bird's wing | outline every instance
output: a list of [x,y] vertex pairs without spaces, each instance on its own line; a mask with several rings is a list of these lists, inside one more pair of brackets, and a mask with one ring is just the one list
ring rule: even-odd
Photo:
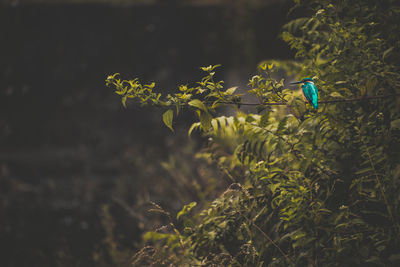
[[309,103],[311,103],[312,99],[311,89],[309,84],[304,84],[302,87],[303,94]]
[[311,95],[311,99],[314,100],[316,101],[314,102],[318,102],[318,91],[317,87],[313,84],[310,84],[309,87],[310,87]]
[[317,88],[313,83],[312,88],[313,91],[315,96],[318,98],[318,89]]

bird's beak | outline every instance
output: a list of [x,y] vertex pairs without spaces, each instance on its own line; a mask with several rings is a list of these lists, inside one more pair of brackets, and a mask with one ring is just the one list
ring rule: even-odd
[[294,82],[289,83],[291,84],[299,84],[303,82],[301,81],[298,81]]

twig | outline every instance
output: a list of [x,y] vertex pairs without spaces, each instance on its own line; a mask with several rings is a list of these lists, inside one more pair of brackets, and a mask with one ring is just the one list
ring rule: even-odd
[[288,255],[284,253],[280,247],[262,230],[257,224],[252,221],[246,216],[239,211],[244,218],[260,232],[272,245],[276,247],[283,256],[292,264],[293,264],[293,262],[289,257]]
[[371,166],[374,172],[375,177],[380,190],[382,195],[384,199],[385,204],[390,218],[393,224],[397,223],[396,222],[393,215],[391,208],[391,207],[387,198],[382,184],[377,173],[374,162],[373,163],[372,157],[369,151],[367,144],[363,141],[361,137],[361,133],[359,132],[361,141],[365,146],[367,155]]
[[[318,101],[319,104],[326,104],[344,102],[353,102],[369,100],[392,97],[396,96],[400,96],[400,94],[391,94],[387,95],[369,96],[356,98],[342,99],[338,99],[326,100]],[[286,102],[266,102],[261,104],[255,103],[241,103],[229,101],[225,102],[219,102],[222,104],[227,104],[248,105],[252,106],[267,105],[282,105],[291,106]],[[305,101],[304,103],[309,103]]]

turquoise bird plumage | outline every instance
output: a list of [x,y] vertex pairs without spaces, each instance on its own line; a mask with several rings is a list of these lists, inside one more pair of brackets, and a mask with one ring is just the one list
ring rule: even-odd
[[318,90],[314,82],[311,78],[305,78],[300,81],[296,82],[292,82],[291,84],[298,84],[302,83],[302,91],[305,98],[312,106],[314,109],[318,109]]

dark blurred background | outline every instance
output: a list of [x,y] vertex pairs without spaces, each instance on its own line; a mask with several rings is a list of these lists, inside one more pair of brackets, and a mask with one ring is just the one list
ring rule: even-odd
[[[107,75],[118,72],[126,79],[138,77],[145,83],[155,81],[164,92],[172,91],[180,84],[192,83],[201,79],[200,65],[223,64],[218,76],[229,86],[238,85],[245,87],[248,79],[256,73],[256,64],[265,59],[287,59],[293,56],[286,45],[278,37],[281,26],[288,20],[287,13],[292,5],[291,1],[212,1],[120,0],[116,1],[76,0],[1,0],[0,5],[0,266],[115,266],[109,251],[115,242],[117,250],[132,253],[140,247],[143,230],[152,223],[141,216],[143,203],[150,200],[161,203],[172,211],[179,210],[184,203],[200,196],[190,192],[192,181],[185,185],[187,190],[168,188],[175,180],[171,179],[174,167],[180,159],[170,156],[175,153],[188,159],[201,143],[189,145],[185,130],[190,118],[182,116],[176,123],[177,133],[173,134],[162,124],[161,111],[151,107],[141,108],[131,104],[127,109],[123,109],[119,98],[103,84]],[[194,177],[210,175],[194,159],[176,168],[189,170],[185,175]],[[186,167],[196,163],[196,171]]]

